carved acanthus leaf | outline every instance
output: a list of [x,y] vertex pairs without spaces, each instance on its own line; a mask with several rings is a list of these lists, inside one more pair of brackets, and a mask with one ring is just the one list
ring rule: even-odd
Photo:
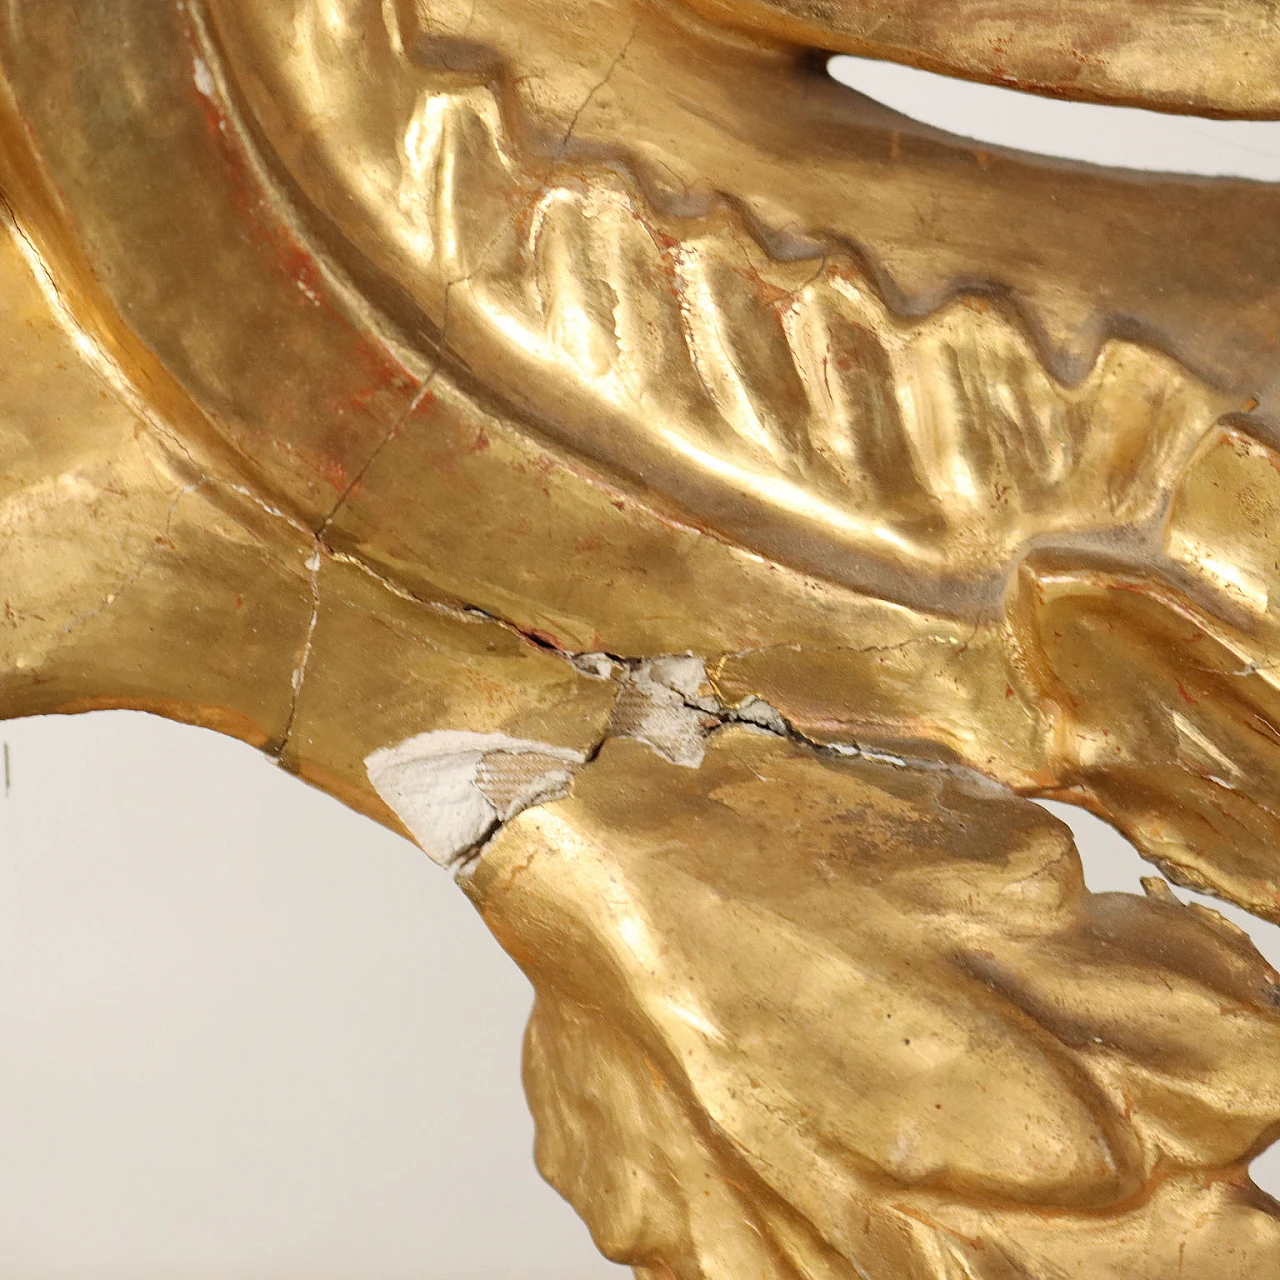
[[1075,386],[1056,379],[1013,309],[990,296],[965,294],[919,320],[894,315],[847,246],[810,239],[807,251],[780,252],[781,238],[724,198],[706,198],[681,211],[644,187],[621,156],[608,163],[575,157],[567,146],[542,156],[515,145],[497,93],[486,86],[424,89],[404,129],[402,179],[394,206],[377,210],[388,245],[415,265],[418,295],[447,315],[446,347],[532,427],[613,473],[650,484],[679,510],[758,551],[840,578],[872,582],[877,564],[892,563],[900,573],[982,581],[1003,577],[1025,547],[1148,534],[1167,501],[1166,486],[1216,421],[1239,403],[1198,381],[1170,357],[1129,342],[1111,340]]
[[[893,597],[909,577],[913,599],[984,583],[988,602],[1028,545],[1147,544],[1168,498],[1168,484],[1216,421],[1243,402],[1202,382],[1169,355],[1131,341],[1107,340],[1071,384],[1056,376],[1029,319],[985,284],[960,293],[926,316],[905,316],[886,301],[886,270],[874,277],[859,249],[818,226],[778,227],[729,191],[674,187],[620,141],[609,149],[547,134],[510,89],[513,71],[481,57],[482,73],[450,70],[450,46],[417,18],[357,19],[354,1],[343,24],[313,6],[299,6],[285,95],[298,95],[289,120],[244,67],[246,105],[291,180],[342,233],[341,251],[396,280],[438,335],[443,369],[477,386],[485,400],[520,425],[637,488],[667,510],[781,563]],[[362,79],[381,87],[376,104],[357,95]],[[226,43],[234,73],[243,54],[239,35]],[[343,127],[333,134],[322,123],[341,110]],[[300,152],[297,121],[314,122]],[[625,74],[625,45],[611,74]]]
[[1038,808],[964,776],[829,759],[769,734],[734,728],[715,736],[702,770],[680,770],[636,743],[611,742],[578,779],[572,798],[522,815],[484,853],[466,885],[491,927],[539,988],[526,1068],[544,1172],[584,1213],[605,1250],[656,1278],[740,1280],[744,1275],[907,1278],[1121,1276],[1186,1260],[1186,1275],[1239,1276],[1241,1239],[1260,1273],[1280,1263],[1280,1230],[1251,1204],[1244,1164],[1270,1137],[1280,1099],[1280,981],[1242,936],[1215,915],[1171,900],[1087,893],[1068,831]]

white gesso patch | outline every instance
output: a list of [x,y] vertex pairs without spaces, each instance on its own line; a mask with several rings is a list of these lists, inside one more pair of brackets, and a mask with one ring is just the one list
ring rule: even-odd
[[699,768],[703,762],[709,733],[719,725],[723,707],[708,691],[706,666],[702,659],[688,655],[669,655],[642,661],[619,676],[621,686],[611,722],[611,733],[641,741],[672,763],[685,768]]
[[703,658],[690,654],[672,654],[627,662],[599,653],[576,656],[574,663],[578,670],[594,678],[615,680],[619,690],[609,728],[610,735],[638,740],[676,766],[695,769],[702,765],[710,736],[728,723],[749,725],[783,737],[791,732],[781,713],[759,697],[752,695],[736,707],[726,706],[714,693]]
[[375,751],[365,761],[366,772],[374,788],[434,862],[451,867],[492,834],[494,829],[526,809],[567,795],[575,770],[587,761],[582,751],[502,735],[447,730],[424,733],[392,747]]

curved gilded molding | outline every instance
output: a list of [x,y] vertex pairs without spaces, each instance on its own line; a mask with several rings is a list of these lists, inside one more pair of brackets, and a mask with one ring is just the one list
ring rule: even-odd
[[[463,371],[523,426],[655,497],[679,517],[815,576],[932,607],[971,591],[988,609],[1027,547],[1134,541],[1143,556],[1175,476],[1219,417],[1248,407],[1248,398],[1213,388],[1155,349],[1111,338],[1069,384],[1054,373],[1016,310],[985,289],[962,293],[918,320],[895,313],[858,255],[814,226],[785,230],[760,220],[734,191],[679,196],[643,179],[623,143],[607,151],[521,121],[498,50],[470,50],[481,71],[422,71],[447,55],[419,42],[411,59],[400,19],[369,25],[356,3],[344,11],[298,8],[283,93],[301,95],[287,113],[234,34],[225,52],[276,163],[351,239],[348,245],[400,283],[437,337],[441,371]],[[357,97],[376,78],[384,99],[368,105]],[[365,74],[348,70],[356,33]],[[229,5],[233,33],[254,23]],[[317,122],[338,115],[343,130],[325,131]]]
[[753,224],[730,201],[712,198],[703,214],[671,215],[653,204],[625,166],[568,159],[544,164],[514,148],[495,91],[478,86],[423,92],[403,126],[401,184],[358,193],[414,293],[438,325],[445,367],[461,366],[520,423],[634,486],[647,485],[681,517],[800,570],[886,596],[919,595],[935,582],[997,589],[1027,546],[1144,536],[1162,513],[1169,483],[1219,416],[1245,404],[1207,386],[1170,359],[1135,344],[1110,340],[1075,386],[1054,378],[1011,309],[977,293],[960,297],[919,321],[894,316],[847,249],[781,257],[768,248],[777,233]]
[[1160,0],[1157,6],[1146,0],[1064,0],[1048,15],[1038,0],[1016,0],[995,9],[979,0],[904,0],[889,11],[852,0],[688,0],[718,20],[840,51],[908,62],[953,75],[1071,99],[1132,105],[1181,113],[1267,119],[1280,115],[1276,78],[1280,25],[1268,0]]

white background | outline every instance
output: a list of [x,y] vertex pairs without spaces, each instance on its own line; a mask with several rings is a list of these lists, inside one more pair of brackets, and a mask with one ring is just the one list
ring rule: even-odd
[[[112,714],[0,724],[10,763],[10,791],[0,795],[0,1280],[624,1280],[625,1272],[600,1261],[573,1213],[537,1178],[530,1159],[532,1129],[519,1087],[519,1051],[530,991],[449,880],[413,848],[279,772],[249,749],[211,734],[138,715]],[[843,58],[835,70],[881,100],[937,125],[999,143],[1114,164],[1280,179],[1280,125],[1210,123],[1038,100]],[[1056,806],[1077,827],[1094,889],[1137,889],[1142,865],[1125,842],[1092,817]],[[1257,1162],[1258,1180],[1280,1193],[1280,1153]],[[1252,924],[1260,945],[1280,964],[1280,930]]]

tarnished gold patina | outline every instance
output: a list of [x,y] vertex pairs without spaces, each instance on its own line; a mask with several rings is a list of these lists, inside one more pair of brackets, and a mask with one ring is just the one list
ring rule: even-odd
[[877,5],[844,0],[13,0],[0,20],[0,715],[140,708],[234,734],[378,821],[422,839],[448,785],[493,825],[441,848],[489,924],[540,991],[526,1061],[544,1171],[584,1214],[605,1252],[652,1280],[1246,1279],[1280,1273],[1280,1209],[1249,1182],[1247,1163],[1280,1132],[1280,979],[1227,923],[1152,879],[1148,898],[1088,894],[1065,829],[1019,795],[1074,800],[1116,824],[1170,878],[1280,921],[1280,441],[1275,433],[1280,306],[1280,189],[1246,182],[1132,175],[994,151],[904,119],[829,81],[814,50],[860,52],[1062,96],[1245,117],[1280,116],[1280,30],[1263,0]]

